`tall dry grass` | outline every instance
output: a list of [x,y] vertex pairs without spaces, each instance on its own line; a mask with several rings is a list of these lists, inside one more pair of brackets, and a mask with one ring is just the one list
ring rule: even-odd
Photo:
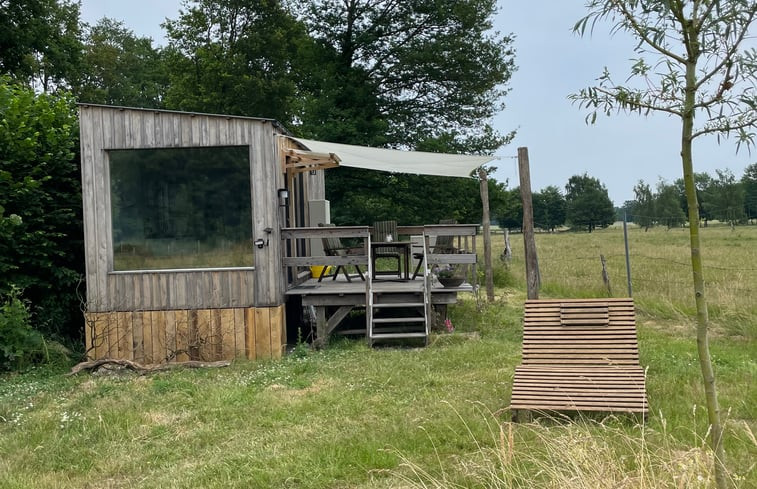
[[[543,295],[549,297],[583,297],[628,296],[623,234],[621,226],[590,232],[537,233],[536,238]],[[713,226],[701,229],[702,253],[710,318],[714,327],[725,334],[757,338],[757,226],[742,226],[732,229],[726,226]],[[695,312],[688,229],[680,228],[673,229],[653,228],[648,231],[638,228],[628,228],[632,291],[638,309],[649,317],[666,320],[673,319],[685,326],[692,324]],[[511,272],[520,281],[524,277],[523,246],[522,234],[512,234],[511,239],[513,254]],[[600,255],[605,255],[610,281],[610,292],[603,283]],[[493,254],[498,257],[504,248],[503,235],[493,237]]]
[[[583,418],[569,423],[554,419],[530,424],[499,423],[493,417],[489,417],[489,440],[479,440],[464,418],[460,417],[460,426],[475,442],[477,450],[446,459],[439,457],[435,466],[423,467],[400,454],[402,462],[395,475],[409,488],[451,489],[477,487],[492,489],[510,489],[532,487],[552,489],[682,489],[714,487],[711,453],[704,440],[693,433],[694,443],[687,448],[665,431],[665,422],[662,431],[656,431],[644,424],[632,426],[614,417],[599,421]],[[734,487],[746,487],[744,474],[731,473],[730,480]],[[738,426],[757,447],[757,441],[746,423]]]

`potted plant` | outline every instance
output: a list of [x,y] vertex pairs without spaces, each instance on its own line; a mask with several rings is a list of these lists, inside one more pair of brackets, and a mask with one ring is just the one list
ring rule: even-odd
[[464,276],[458,271],[456,267],[450,265],[446,265],[436,270],[436,274],[437,278],[441,284],[445,287],[457,287],[461,285],[464,281]]

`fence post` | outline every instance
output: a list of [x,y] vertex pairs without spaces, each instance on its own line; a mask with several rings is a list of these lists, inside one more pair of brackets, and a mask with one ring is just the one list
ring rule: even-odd
[[627,229],[627,212],[624,208],[623,229],[624,234],[625,254],[627,278],[628,297],[632,299],[632,288],[631,273],[630,262],[629,247]]
[[520,184],[520,192],[523,205],[523,229],[525,253],[527,289],[527,299],[539,299],[539,276],[537,252],[535,243],[533,213],[532,197],[528,153],[527,147],[520,147],[518,150],[518,160]]

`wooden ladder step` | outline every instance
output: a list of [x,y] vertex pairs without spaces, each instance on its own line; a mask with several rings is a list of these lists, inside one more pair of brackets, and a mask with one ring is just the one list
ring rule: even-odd
[[410,303],[379,303],[373,302],[373,309],[386,308],[405,308],[418,307],[416,308],[425,307],[423,302],[418,303],[414,302]]
[[425,317],[393,317],[391,318],[373,318],[373,324],[400,323],[408,323],[425,322]]
[[372,335],[372,339],[391,339],[414,338],[424,338],[427,336],[425,332],[409,332],[407,333],[375,333]]

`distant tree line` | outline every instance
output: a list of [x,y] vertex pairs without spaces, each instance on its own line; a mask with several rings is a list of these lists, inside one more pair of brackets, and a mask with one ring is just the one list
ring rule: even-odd
[[[711,220],[716,220],[734,225],[747,223],[757,218],[757,163],[748,166],[741,178],[737,179],[731,171],[717,169],[715,177],[705,172],[695,173],[694,177],[700,218],[705,226]],[[634,200],[625,202],[622,210],[629,216],[628,220],[646,229],[655,226],[665,226],[669,228],[684,225],[688,214],[683,179],[677,179],[672,185],[661,179],[653,189],[641,179],[634,187]]]
[[[568,226],[576,230],[585,230],[591,232],[596,229],[609,226],[616,220],[615,211],[606,187],[596,178],[584,174],[572,176],[566,185],[564,195],[557,186],[549,186],[532,195],[534,224],[537,228],[553,232],[559,227]],[[501,227],[509,229],[521,229],[523,221],[522,198],[518,187],[510,190],[504,190],[505,196],[502,200],[503,204],[493,212]]]

